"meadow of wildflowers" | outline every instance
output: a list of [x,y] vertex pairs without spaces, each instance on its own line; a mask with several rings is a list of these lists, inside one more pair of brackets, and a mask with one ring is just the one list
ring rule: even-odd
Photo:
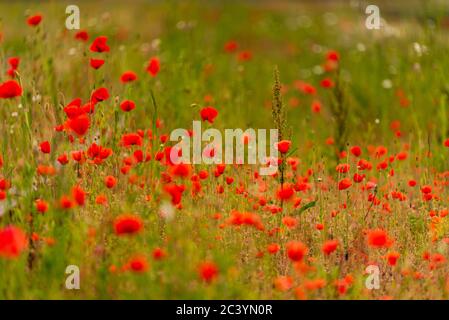
[[[0,299],[446,299],[449,294],[449,53],[449,4],[445,1],[378,1],[380,28],[367,28],[367,1],[192,1],[93,1],[0,2]],[[194,137],[193,121],[200,121],[203,130],[241,129],[244,133],[233,141],[246,149],[243,159],[236,157],[232,163],[219,160],[219,145],[199,139],[202,162],[176,161],[172,155],[183,156],[170,136],[174,129],[185,128],[184,142]],[[269,153],[256,164],[245,162],[256,138],[246,129],[277,129],[275,154]],[[79,7],[79,29],[67,27],[68,5]],[[262,174],[260,170],[275,164],[274,174]]]

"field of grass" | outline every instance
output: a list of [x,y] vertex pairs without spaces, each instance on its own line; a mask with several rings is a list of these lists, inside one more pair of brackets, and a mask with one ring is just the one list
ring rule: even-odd
[[[134,1],[132,5],[124,1],[51,1],[42,3],[0,1],[0,299],[446,299],[449,295],[449,139],[449,4],[445,1],[378,1],[383,24],[378,31],[365,28],[366,1]],[[276,175],[257,175],[262,164],[173,164],[170,160],[170,132],[177,128],[191,129],[193,120],[202,121],[202,129],[281,129],[283,141],[291,143],[286,153],[279,153],[280,166]],[[66,30],[66,9],[67,4],[79,5],[81,30]],[[80,268],[79,289],[66,288],[67,277],[72,276],[69,265]],[[369,289],[370,270],[378,270],[379,287]]]

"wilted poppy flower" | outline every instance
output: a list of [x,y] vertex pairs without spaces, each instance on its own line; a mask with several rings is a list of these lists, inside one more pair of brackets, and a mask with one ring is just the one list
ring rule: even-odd
[[22,230],[17,227],[11,225],[0,229],[0,257],[7,258],[15,258],[19,256],[22,251],[26,249],[28,245],[28,241],[26,235]]
[[108,39],[106,36],[99,36],[93,41],[90,47],[90,50],[93,52],[100,52],[98,53],[104,52],[108,52],[110,51],[110,47],[106,43]]
[[200,115],[203,121],[207,121],[212,124],[217,116],[218,114],[218,112],[215,108],[211,107],[205,107],[200,111]]
[[155,77],[158,73],[160,69],[160,62],[158,58],[156,57],[154,57],[150,59],[146,70],[151,76]]
[[17,97],[22,95],[22,89],[18,82],[14,80],[9,80],[5,82],[0,84],[0,98],[4,99]]
[[31,16],[27,18],[27,24],[34,27],[35,26],[39,25],[42,20],[42,16],[41,14],[38,14]]
[[218,275],[219,271],[218,268],[214,262],[204,262],[199,265],[199,272],[200,278],[204,281],[208,283],[212,282]]
[[138,216],[130,214],[124,214],[117,216],[113,223],[114,229],[116,234],[119,235],[126,235],[135,234],[141,231],[143,227],[143,223],[142,219]]

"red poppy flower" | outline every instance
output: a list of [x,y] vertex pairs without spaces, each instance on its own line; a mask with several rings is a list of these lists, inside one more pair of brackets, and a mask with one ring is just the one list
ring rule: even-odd
[[176,165],[175,166],[174,164],[170,171],[170,173],[174,176],[185,178],[189,177],[191,173],[191,165],[182,163]]
[[121,75],[120,79],[122,83],[126,83],[131,82],[137,80],[137,76],[135,72],[131,71],[126,71]]
[[131,133],[127,134],[124,134],[122,137],[121,142],[123,146],[128,147],[132,145],[136,145],[141,146],[142,144],[142,137],[136,133]]
[[226,42],[224,46],[224,50],[229,53],[234,52],[237,50],[238,46],[237,42],[232,40]]
[[338,164],[336,168],[336,171],[340,173],[347,173],[350,169],[350,165],[346,163],[341,163],[343,164]]
[[67,164],[69,160],[67,154],[63,154],[59,156],[58,155],[57,161],[62,165],[63,165]]
[[332,51],[328,51],[326,55],[326,59],[328,60],[335,61],[335,62],[339,61],[340,57],[339,53],[337,51],[331,50]]
[[101,59],[95,59],[91,58],[90,61],[90,66],[94,69],[98,69],[104,64],[105,60]]
[[108,39],[106,36],[99,36],[93,41],[90,47],[90,50],[93,52],[100,52],[98,53],[104,52],[108,52],[110,51],[110,47],[106,43]]
[[296,218],[289,216],[287,216],[282,218],[282,222],[287,228],[292,229],[296,227],[298,223],[298,220]]
[[314,100],[311,105],[311,109],[313,113],[319,113],[321,112],[321,108],[322,106],[320,101],[318,100]]
[[322,250],[325,255],[329,255],[337,249],[339,243],[338,240],[329,240],[323,243]]
[[51,151],[51,147],[49,142],[47,141],[45,141],[40,144],[40,149],[42,153],[49,154]]
[[432,187],[428,185],[424,185],[421,189],[421,192],[424,194],[430,194],[432,191]]
[[87,31],[83,30],[78,31],[75,35],[75,39],[83,41],[87,41],[89,39],[89,35],[88,35]]
[[287,183],[286,182],[277,192],[277,198],[282,200],[286,200],[290,199],[293,195],[294,194],[294,190],[291,184]]
[[345,190],[349,188],[352,184],[351,180],[348,178],[343,178],[345,179],[340,180],[338,184],[338,189],[341,190]]
[[134,109],[135,107],[135,103],[133,101],[129,100],[124,100],[120,105],[120,107],[123,111],[128,112]]
[[279,276],[274,280],[274,284],[277,290],[282,291],[282,292],[287,291],[291,289],[293,285],[293,278],[289,276]]
[[298,262],[302,261],[304,257],[307,253],[308,249],[302,242],[298,241],[290,241],[292,242],[288,242],[286,246],[287,250],[287,254],[290,260],[295,261],[293,262]]
[[85,203],[85,198],[86,194],[84,190],[80,187],[79,186],[75,186],[72,190],[72,194],[73,198],[75,201],[79,206],[83,206]]
[[154,249],[152,255],[155,260],[161,260],[166,257],[167,253],[166,255],[166,251],[159,247]]
[[95,104],[102,101],[107,100],[109,97],[109,93],[107,89],[103,87],[102,88],[96,89],[92,94],[91,101]]
[[143,227],[143,223],[142,219],[138,216],[130,214],[122,214],[115,219],[113,223],[116,235],[127,235],[136,234],[141,231]]
[[71,119],[76,117],[84,113],[84,111],[81,107],[82,100],[79,98],[77,98],[73,100],[68,104],[63,109],[67,116],[67,117]]
[[117,179],[113,176],[107,176],[105,179],[105,183],[106,187],[110,189],[111,188],[112,188],[116,185],[117,181]]
[[276,243],[273,243],[268,245],[267,250],[270,254],[274,254],[278,252],[280,249],[280,245]]
[[76,133],[77,135],[82,136],[87,132],[90,126],[90,120],[88,116],[84,114],[72,119],[68,119],[68,127]]
[[327,78],[323,79],[320,83],[321,87],[326,88],[332,88],[334,86],[334,82],[329,78]]
[[218,112],[215,108],[211,107],[205,107],[200,111],[200,115],[203,121],[207,121],[212,124],[217,116],[218,114]]
[[125,270],[129,270],[136,273],[143,273],[149,270],[149,265],[146,257],[142,255],[138,255],[133,257],[132,257],[125,266],[124,268]]
[[397,252],[389,252],[386,257],[389,265],[391,266],[395,266],[397,263],[398,258],[399,260],[400,254]]
[[160,62],[158,58],[156,57],[154,57],[150,59],[146,70],[151,76],[155,77],[158,73],[160,69]]
[[39,25],[42,20],[42,15],[38,14],[31,16],[27,18],[27,21],[28,25],[33,26],[33,27]]
[[359,183],[363,181],[365,177],[365,174],[361,174],[355,173],[353,177],[353,181],[357,183]]
[[0,98],[4,98],[4,99],[17,97],[22,95],[22,89],[17,81],[13,80],[9,80],[5,82],[0,84]]
[[208,283],[212,282],[218,275],[219,271],[218,268],[214,262],[204,262],[200,264],[199,268],[199,272],[200,278],[204,281]]
[[22,251],[26,249],[28,245],[28,241],[26,235],[22,230],[17,227],[13,226],[8,226],[0,229],[0,257],[7,258],[15,258],[19,256]]
[[48,209],[48,204],[44,200],[38,199],[35,203],[36,210],[41,213],[45,213]]
[[251,51],[243,51],[238,54],[238,60],[241,61],[248,61],[252,59],[252,55],[253,56]]
[[380,229],[376,229],[374,230],[369,230],[367,236],[367,241],[369,246],[377,248],[388,247],[392,244],[392,240],[389,239],[387,234],[385,230]]
[[286,154],[288,151],[291,145],[291,141],[287,140],[283,140],[277,143],[277,148],[282,154]]
[[8,63],[13,70],[14,68],[14,70],[18,68],[20,62],[20,58],[16,57],[11,57],[8,59]]
[[184,192],[185,188],[183,185],[169,184],[165,186],[164,187],[164,191],[166,191],[171,197],[171,201],[173,205],[177,205],[180,204],[182,197],[182,193]]
[[350,151],[355,157],[359,157],[362,153],[362,151],[360,147],[358,146],[354,146],[350,148]]

